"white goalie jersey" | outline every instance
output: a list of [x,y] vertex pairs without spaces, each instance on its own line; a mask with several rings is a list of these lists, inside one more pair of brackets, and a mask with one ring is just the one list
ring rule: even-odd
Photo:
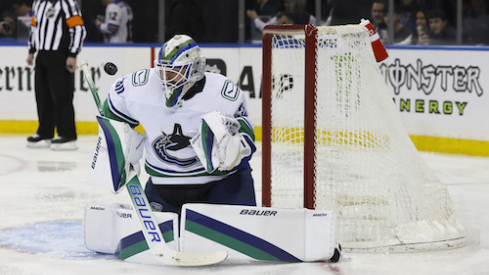
[[141,124],[145,131],[146,140],[145,145],[146,156],[145,163],[145,169],[152,178],[153,184],[202,184],[222,179],[237,169],[226,171],[216,171],[209,174],[203,166],[190,142],[192,138],[198,134],[204,115],[216,111],[232,116],[238,119],[240,126],[239,132],[253,148],[254,134],[252,125],[247,116],[245,97],[240,88],[227,78],[219,74],[205,73],[204,79],[196,84],[196,89],[193,93],[185,95],[179,103],[172,107],[167,107],[165,96],[157,69],[142,69],[120,79],[112,86],[105,104],[104,109],[106,115],[127,122],[133,126]]

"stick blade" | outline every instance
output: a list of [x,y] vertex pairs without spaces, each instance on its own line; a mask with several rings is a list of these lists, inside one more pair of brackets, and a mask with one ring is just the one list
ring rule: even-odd
[[204,253],[178,252],[174,259],[174,265],[179,266],[204,266],[217,264],[223,261],[228,257],[228,253],[224,251],[216,251],[218,252]]
[[156,222],[148,200],[142,187],[138,177],[132,166],[130,166],[128,176],[125,184],[135,210],[140,221],[143,234],[151,252],[154,257],[153,258],[158,264],[178,266],[204,266],[216,264],[222,262],[227,258],[228,254],[227,252],[222,251],[206,253],[184,252],[179,252],[170,248],[165,242],[159,227],[155,226]]

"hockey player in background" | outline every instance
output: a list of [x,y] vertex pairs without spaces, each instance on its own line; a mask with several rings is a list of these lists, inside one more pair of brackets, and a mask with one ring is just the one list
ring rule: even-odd
[[[155,68],[139,70],[118,80],[112,85],[103,107],[105,119],[115,120],[129,124],[133,128],[141,124],[145,131],[145,169],[150,176],[144,189],[153,210],[179,213],[183,204],[191,202],[256,206],[254,187],[249,161],[255,149],[253,127],[247,116],[247,109],[244,94],[231,80],[220,74],[205,72],[205,60],[198,45],[191,37],[184,35],[176,35],[162,46],[155,62]],[[138,167],[139,161],[137,156],[131,165]],[[143,155],[139,152],[130,155]],[[127,160],[133,156],[125,156]]]
[[133,14],[131,8],[127,3],[122,0],[102,0],[102,4],[106,6],[105,17],[96,19],[95,24],[97,28],[104,36],[104,42],[109,43],[125,43],[132,42],[132,28]]

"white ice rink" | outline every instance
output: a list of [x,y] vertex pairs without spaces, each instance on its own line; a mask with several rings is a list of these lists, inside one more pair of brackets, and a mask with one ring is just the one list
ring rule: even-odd
[[[396,254],[349,254],[352,260],[335,264],[325,263],[283,263],[250,261],[240,262],[228,260],[215,266],[197,268],[182,268],[158,266],[149,266],[124,262],[112,256],[101,256],[84,249],[81,222],[84,206],[90,202],[129,202],[126,192],[116,195],[88,183],[87,176],[96,140],[95,136],[80,136],[78,143],[80,150],[68,152],[52,151],[48,149],[28,149],[25,145],[25,136],[13,135],[0,135],[0,275],[60,275],[165,274],[227,274],[237,275],[326,274],[343,275],[360,274],[364,275],[401,274],[489,274],[489,158],[427,153],[421,153],[424,159],[440,180],[447,184],[458,215],[467,230],[468,240],[467,246],[453,250],[424,253]],[[257,151],[252,162],[258,194],[260,194],[260,174],[261,156]],[[147,177],[142,176],[143,184]]]

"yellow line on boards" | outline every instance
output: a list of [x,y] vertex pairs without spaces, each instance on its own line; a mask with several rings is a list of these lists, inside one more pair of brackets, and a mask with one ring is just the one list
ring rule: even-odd
[[[437,137],[411,135],[411,139],[418,150],[424,151],[459,154],[482,156],[489,156],[489,141],[484,141],[464,139]],[[11,134],[26,134],[26,137],[35,133],[38,126],[38,121],[14,121],[0,120],[0,133]],[[98,126],[97,122],[87,122],[80,121],[76,122],[77,134],[82,135],[98,135]],[[262,141],[262,131],[261,126],[256,126],[255,128],[256,141]],[[144,129],[139,125],[135,130],[141,133],[144,133]]]
[[412,135],[410,137],[416,147],[419,151],[442,152],[442,153],[461,154],[479,156],[489,156],[489,141],[470,140],[466,139],[448,138],[440,137],[422,136],[418,136]]
[[[0,133],[17,134],[25,134],[28,136],[36,133],[38,126],[38,121],[4,121],[0,120]],[[98,122],[92,122],[78,121],[75,123],[78,136],[79,135],[98,135]],[[143,134],[144,134],[144,130],[141,126],[137,126],[135,130]]]

